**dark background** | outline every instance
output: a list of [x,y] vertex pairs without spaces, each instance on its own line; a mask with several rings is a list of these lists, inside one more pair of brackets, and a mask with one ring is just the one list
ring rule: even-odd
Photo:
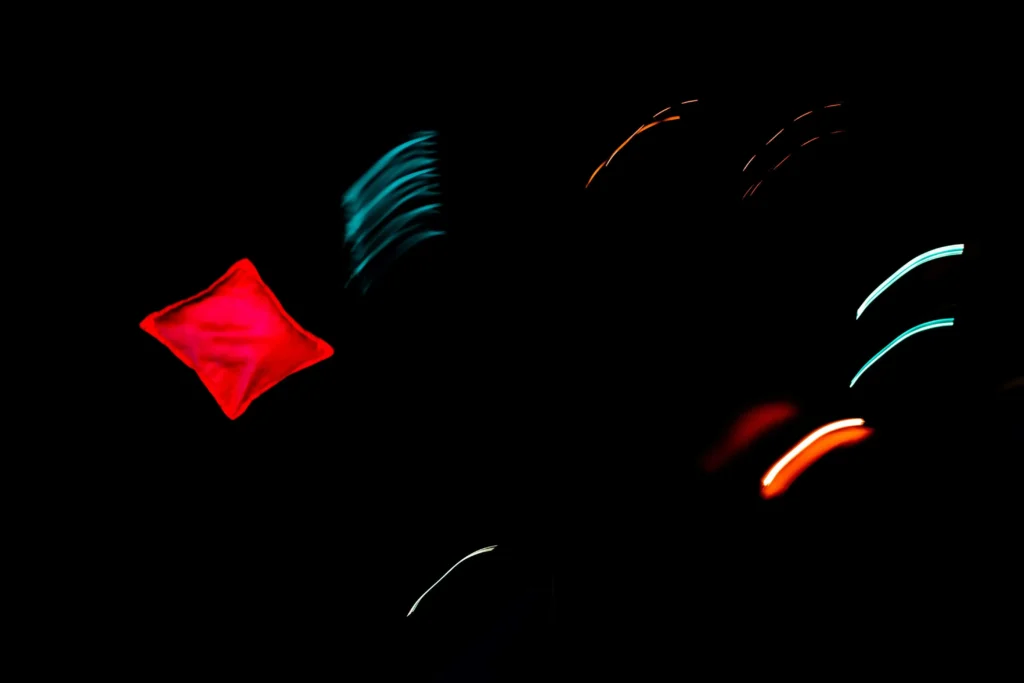
[[[858,659],[915,658],[906,634],[934,649],[978,633],[978,613],[997,615],[1009,600],[1008,528],[1015,516],[1008,461],[1020,454],[1019,398],[999,388],[1022,371],[1011,322],[1021,292],[1002,244],[1012,225],[1012,167],[998,90],[893,75],[869,84],[832,74],[776,82],[756,76],[688,80],[685,75],[528,67],[440,69],[397,75],[384,67],[347,77],[341,57],[254,58],[214,51],[194,63],[168,56],[122,69],[126,105],[115,113],[127,145],[120,207],[133,227],[117,244],[119,375],[107,381],[120,400],[110,454],[87,467],[94,494],[71,524],[89,567],[88,618],[109,643],[89,655],[140,671],[172,668],[452,680],[538,680],[572,673],[754,666],[780,642],[795,656],[819,641]],[[287,379],[230,422],[189,369],[137,326],[147,314],[204,289],[240,258],[248,258],[298,324],[334,346],[334,357]],[[425,242],[396,263],[365,297],[348,290],[340,195],[383,153],[422,129],[439,130],[445,236]],[[759,477],[789,446],[826,421],[862,416],[877,430],[863,445],[829,454],[777,501],[758,498]],[[700,474],[696,464],[742,411],[773,399],[794,402],[801,414],[714,476]],[[921,251],[965,241],[965,256],[929,263],[890,289],[855,321],[856,307],[883,278]],[[849,378],[883,345],[914,324],[951,315],[957,325],[907,340],[849,389]],[[680,117],[637,136],[584,191],[589,174],[632,132],[664,106],[695,98]],[[412,602],[459,558],[491,543],[499,550],[465,562],[407,619]],[[756,197],[741,201],[745,189],[761,177]]]

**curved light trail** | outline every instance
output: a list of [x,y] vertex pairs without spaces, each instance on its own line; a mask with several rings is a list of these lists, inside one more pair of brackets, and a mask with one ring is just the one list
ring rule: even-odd
[[[783,127],[766,142],[766,147],[774,141],[786,130]],[[792,156],[792,153],[787,155],[773,167],[769,170],[775,171],[786,161]],[[801,149],[820,139],[820,136],[816,136],[799,145]],[[810,110],[794,118],[792,122],[796,122],[813,113],[815,110]],[[753,196],[756,186],[752,189],[748,188],[741,199],[746,199]],[[743,167],[742,172],[746,172],[756,157],[755,154]],[[839,107],[843,104],[841,102],[823,106],[826,109]],[[833,135],[846,132],[845,130],[837,130],[830,133]]]
[[875,355],[859,370],[851,381],[850,385],[851,389],[865,371],[891,349],[904,340],[918,333],[932,329],[943,327],[952,327],[954,323],[954,318],[944,318],[920,324],[904,332],[891,342]]
[[955,244],[934,249],[919,255],[905,264],[878,286],[865,300],[857,310],[856,318],[859,319],[868,306],[894,283],[900,278],[915,268],[930,261],[951,256],[962,255],[965,244]]
[[[601,163],[592,174],[585,185],[585,189],[589,187],[597,173],[603,168],[609,165],[613,158],[637,135],[660,123],[665,122],[676,121],[682,118],[678,115],[674,115],[642,125],[621,144],[615,150],[608,159]],[[672,108],[670,106],[656,113],[653,118],[657,119],[658,116]],[[699,100],[688,100],[680,104],[685,104],[697,102]]]
[[425,596],[461,563],[470,558],[477,555],[494,550],[498,545],[491,545],[473,552],[460,560],[454,565],[417,599],[408,612],[407,617],[411,615]]
[[861,441],[871,434],[872,430],[864,426],[865,421],[860,418],[852,418],[826,424],[808,435],[788,452],[769,469],[762,479],[761,496],[767,499],[774,497],[785,491],[798,476],[815,462],[836,447],[853,444]]

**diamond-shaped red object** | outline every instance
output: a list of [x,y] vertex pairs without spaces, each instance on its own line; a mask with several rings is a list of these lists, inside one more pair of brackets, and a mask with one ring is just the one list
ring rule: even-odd
[[233,420],[240,416],[256,398],[290,375],[333,355],[332,346],[303,329],[289,316],[247,258],[235,264],[211,286],[198,294],[146,317],[139,326],[166,346],[183,362],[195,371],[227,416]]

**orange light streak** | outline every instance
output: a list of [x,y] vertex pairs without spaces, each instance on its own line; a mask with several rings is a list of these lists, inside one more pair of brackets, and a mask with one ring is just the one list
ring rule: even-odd
[[639,128],[617,148],[605,163],[604,165],[608,166],[616,154],[638,134],[655,126],[662,122],[666,122],[679,120],[680,116],[676,115],[676,116],[669,117],[646,124]]
[[669,106],[656,113],[652,118],[656,118],[662,114],[672,108]]
[[750,194],[751,198],[752,197],[763,181],[762,179],[762,181],[758,181],[758,182],[754,187]]
[[841,103],[838,103],[834,104],[827,105],[823,108],[829,108],[840,107],[841,105]]
[[745,172],[752,161],[756,158],[756,153],[755,155],[751,157],[751,158],[743,168],[743,172]]
[[815,137],[811,139],[802,144],[801,147],[804,147],[814,141],[818,139],[819,139],[819,137]]
[[752,190],[754,186],[753,184],[748,187],[748,188],[741,199],[746,199],[748,194],[751,193],[751,189]]
[[768,145],[781,134],[784,130],[785,129],[782,129],[772,137],[766,144],[766,146]]
[[791,154],[789,154],[784,158],[772,169],[773,171],[780,167],[784,162],[790,158]]
[[609,165],[611,161],[618,152],[630,141],[638,134],[644,130],[646,126],[642,126],[639,128],[617,148],[605,163],[605,166]]
[[696,99],[686,101],[680,103],[682,104],[695,103],[699,101]]
[[590,185],[594,178],[601,169],[605,166],[605,162],[602,162],[593,173],[590,177],[586,184],[585,189]]
[[794,119],[794,122],[797,121],[813,112],[813,110],[812,110],[802,114]]
[[766,499],[772,498],[781,494],[810,466],[835,448],[856,444],[869,437],[873,430],[864,426],[864,419],[856,418],[830,423],[811,433],[772,466],[762,479],[761,496]]

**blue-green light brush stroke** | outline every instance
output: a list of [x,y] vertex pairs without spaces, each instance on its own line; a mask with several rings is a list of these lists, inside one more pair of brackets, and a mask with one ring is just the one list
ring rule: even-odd
[[961,255],[964,250],[964,244],[955,244],[934,249],[919,255],[901,267],[878,286],[865,300],[857,310],[857,319],[859,319],[868,306],[894,283],[911,270],[923,264],[936,259],[950,256]]
[[909,329],[901,334],[870,359],[856,374],[850,383],[851,389],[863,373],[892,348],[909,337],[923,331],[943,327],[948,327],[954,324],[954,318],[943,318],[921,324]]
[[368,290],[374,277],[407,250],[427,238],[442,235],[443,231],[426,228],[429,218],[440,212],[438,176],[435,151],[435,132],[418,133],[410,140],[396,147],[383,156],[358,180],[344,194],[342,202],[346,217],[345,242],[350,252],[350,275],[346,286],[358,280],[364,294]]

